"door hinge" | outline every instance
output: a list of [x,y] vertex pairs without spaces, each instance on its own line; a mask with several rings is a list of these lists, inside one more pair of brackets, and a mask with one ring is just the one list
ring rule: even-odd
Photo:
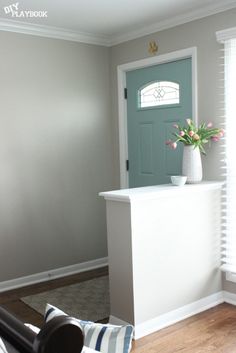
[[129,171],[129,160],[126,160],[126,171]]
[[127,99],[127,88],[124,88],[124,99]]

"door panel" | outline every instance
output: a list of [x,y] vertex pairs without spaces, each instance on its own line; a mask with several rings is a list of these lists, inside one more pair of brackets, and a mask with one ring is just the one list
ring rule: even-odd
[[[184,59],[127,72],[126,76],[128,96],[127,100],[128,144],[129,170],[129,187],[134,187],[161,184],[170,182],[170,175],[181,174],[182,154],[182,147],[179,143],[176,151],[171,150],[165,145],[165,141],[172,137],[173,127],[174,123],[184,124],[186,118],[192,118],[192,79],[191,58]],[[140,96],[140,92],[144,92],[146,96]],[[142,99],[144,107],[140,108]],[[155,106],[148,107],[149,102]]]
[[139,130],[140,140],[140,174],[144,175],[147,174],[152,175],[154,174],[153,165],[153,147],[152,149],[153,143],[153,124],[151,123],[142,123],[139,125],[140,131]]

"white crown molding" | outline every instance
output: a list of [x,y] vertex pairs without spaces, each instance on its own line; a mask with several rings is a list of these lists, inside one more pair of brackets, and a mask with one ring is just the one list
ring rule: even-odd
[[105,257],[94,260],[89,261],[68,266],[50,270],[48,271],[37,273],[30,275],[9,280],[0,282],[0,293],[4,291],[13,290],[11,289],[19,288],[30,285],[50,280],[67,276],[103,267],[108,265],[108,259],[109,258]]
[[77,31],[73,31],[63,28],[39,25],[19,21],[0,18],[0,31],[6,31],[25,34],[58,39],[104,46],[110,47],[124,42],[138,38],[166,29],[170,28],[202,18],[222,12],[236,7],[236,0],[224,0],[224,3],[217,1],[211,5],[202,7],[201,9],[190,11],[182,15],[173,17],[141,28],[137,30],[129,31],[119,35],[107,36],[109,35],[101,35],[94,33],[90,33]]
[[11,20],[0,18],[0,31],[5,31],[18,33],[31,35],[44,37],[51,38],[59,39],[76,42],[105,46],[110,46],[110,38],[106,36],[92,34],[90,33],[73,31],[62,28],[47,26],[38,25],[19,21]]
[[169,19],[158,22],[142,28],[138,30],[131,31],[120,35],[114,36],[111,39],[110,46],[116,45],[121,43],[148,35],[170,28],[186,23],[199,19],[212,15],[229,10],[236,7],[236,0],[224,0],[224,4],[215,2],[213,5],[207,6],[197,10],[191,11],[182,15],[173,17]]
[[232,27],[234,28],[229,28],[225,30],[219,31],[216,32],[216,37],[218,42],[223,43],[227,40],[231,39],[236,38],[236,27]]

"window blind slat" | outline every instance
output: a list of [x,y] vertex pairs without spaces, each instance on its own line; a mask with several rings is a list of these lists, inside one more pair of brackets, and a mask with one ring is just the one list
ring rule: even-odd
[[222,265],[220,270],[227,272],[231,272],[236,273],[236,177],[235,148],[235,128],[234,128],[236,112],[236,101],[235,97],[236,87],[236,38],[225,40],[224,45],[224,68],[223,72],[225,81],[223,86],[224,94],[224,108],[225,116],[224,120],[225,132],[225,139],[222,145],[221,162],[221,175],[225,182],[222,198],[222,233],[221,256]]

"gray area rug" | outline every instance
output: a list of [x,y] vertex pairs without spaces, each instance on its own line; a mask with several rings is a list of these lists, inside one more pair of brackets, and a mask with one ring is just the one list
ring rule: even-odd
[[59,288],[33,295],[21,298],[22,301],[43,315],[44,315],[46,304],[48,303],[57,307],[71,316],[73,316],[83,320],[96,321],[109,317],[109,290],[108,275],[103,277],[100,277],[90,280],[67,286]]

